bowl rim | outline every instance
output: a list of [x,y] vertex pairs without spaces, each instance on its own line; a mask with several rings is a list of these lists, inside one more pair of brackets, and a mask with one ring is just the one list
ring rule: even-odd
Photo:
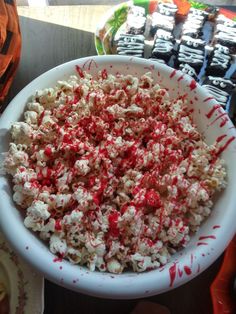
[[[176,275],[180,268],[185,269],[189,263],[189,256],[192,261],[195,248],[190,249],[190,254],[182,256],[180,260],[171,260],[165,267],[142,273],[125,273],[118,275],[114,275],[109,273],[91,272],[87,269],[77,265],[73,265],[67,261],[60,262],[55,260],[55,257],[42,242],[31,231],[24,227],[23,223],[15,228],[10,228],[10,224],[22,218],[9,195],[9,186],[6,177],[0,177],[0,185],[7,187],[0,190],[0,197],[1,201],[0,208],[0,227],[6,238],[17,252],[30,264],[47,278],[52,281],[69,289],[98,297],[103,297],[117,299],[133,299],[155,295],[177,287],[187,282],[195,277],[202,272],[214,262],[221,254],[232,238],[236,230],[236,227],[232,226],[227,231],[227,235],[220,227],[212,231],[213,235],[217,234],[217,237],[221,238],[221,245],[215,247],[213,259],[211,255],[205,255],[204,263],[200,266],[195,262],[196,270],[186,275],[180,276],[176,280]],[[35,92],[38,84],[42,89],[42,79],[56,77],[60,79],[60,74],[67,72],[72,74],[70,70],[78,64],[86,64],[89,60],[93,60],[99,64],[112,64],[117,63],[134,64],[138,64],[142,66],[151,66],[166,75],[172,75],[173,71],[183,76],[182,72],[151,60],[122,56],[106,55],[104,56],[91,56],[70,61],[55,67],[44,73],[35,79],[20,91],[14,98],[4,112],[0,119],[0,132],[6,123],[17,121],[14,116],[23,112],[23,104],[17,108],[17,104],[22,102],[26,103],[29,96]],[[232,217],[236,218],[236,213],[231,209],[229,217],[225,217],[225,224],[229,225]],[[208,92],[198,84],[196,84],[199,93],[209,98]],[[185,84],[192,82],[192,78],[185,74]],[[4,207],[15,207],[8,211],[8,215],[4,215]],[[232,128],[228,132],[236,137],[236,130]],[[205,248],[199,246],[198,249],[199,254],[203,254]],[[211,100],[212,106],[216,104],[216,100]],[[26,246],[27,241],[33,244]],[[75,269],[79,272],[75,276]],[[169,281],[174,278],[173,282]],[[13,109],[15,113],[12,115]],[[229,125],[233,125],[230,121]],[[158,273],[157,277],[154,275]]]

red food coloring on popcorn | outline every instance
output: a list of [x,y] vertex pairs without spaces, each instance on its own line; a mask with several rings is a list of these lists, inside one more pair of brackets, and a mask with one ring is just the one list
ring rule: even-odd
[[38,125],[40,126],[42,123],[43,119],[45,115],[45,111],[43,111],[40,115],[38,119]]
[[44,154],[49,157],[52,155],[52,149],[50,147],[46,147],[44,151]]
[[161,205],[160,195],[154,190],[153,189],[148,191],[147,191],[145,195],[146,203],[149,206],[159,208]]
[[61,221],[62,220],[58,219],[55,221],[55,230],[57,231],[61,231],[62,230]]
[[84,72],[81,68],[80,66],[76,65],[76,70],[80,77],[83,78],[85,77]]
[[118,220],[120,216],[118,212],[113,212],[115,213],[111,213],[108,217],[109,225],[109,232],[111,236],[118,237],[120,233],[118,226]]
[[108,70],[104,69],[101,71],[101,75],[102,79],[107,79],[108,75],[107,71]]

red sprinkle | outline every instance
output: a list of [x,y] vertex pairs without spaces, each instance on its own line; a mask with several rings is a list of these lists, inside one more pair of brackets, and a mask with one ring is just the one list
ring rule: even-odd
[[220,228],[220,225],[217,225],[213,226],[213,230],[214,229]]

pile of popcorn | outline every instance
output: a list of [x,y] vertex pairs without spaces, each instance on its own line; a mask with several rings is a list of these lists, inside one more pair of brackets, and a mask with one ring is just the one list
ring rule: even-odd
[[213,194],[226,187],[226,173],[224,162],[218,157],[219,149],[218,144],[208,146],[194,125],[185,95],[171,101],[167,91],[154,82],[150,72],[138,78],[131,75],[108,74],[106,70],[101,71],[96,78],[78,68],[78,75],[73,75],[66,81],[59,81],[55,87],[37,91],[28,104],[24,116],[24,122],[16,122],[11,127],[12,141],[4,163],[5,170],[13,177],[14,201],[25,210],[24,226],[38,233],[41,238],[48,242],[51,252],[76,264],[85,265],[92,271],[96,269],[113,273],[120,273],[127,268],[140,272],[156,268],[167,263],[171,255],[189,242],[191,233],[197,231],[203,220],[211,213]]

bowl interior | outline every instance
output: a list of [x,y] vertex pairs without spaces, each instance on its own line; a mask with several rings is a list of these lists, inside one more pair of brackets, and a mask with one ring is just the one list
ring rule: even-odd
[[66,261],[58,261],[45,244],[34,234],[24,227],[22,216],[12,201],[12,193],[8,178],[0,175],[0,225],[3,232],[11,244],[24,259],[51,280],[68,288],[92,295],[110,298],[138,298],[157,294],[178,286],[192,279],[214,262],[223,251],[235,233],[235,226],[234,222],[236,217],[234,185],[236,184],[236,171],[235,162],[236,152],[235,129],[225,113],[209,95],[206,91],[187,75],[159,63],[137,58],[114,56],[97,56],[74,60],[50,70],[33,81],[14,98],[3,114],[0,120],[0,152],[6,152],[10,141],[9,130],[12,123],[21,119],[27,101],[37,90],[52,86],[59,80],[67,79],[70,75],[76,73],[76,64],[93,75],[105,68],[108,73],[118,73],[140,76],[147,72],[152,72],[154,79],[163,87],[168,89],[171,98],[186,94],[189,101],[189,106],[193,111],[193,117],[198,129],[205,137],[207,143],[211,145],[216,139],[221,140],[222,156],[226,162],[228,174],[228,185],[225,191],[219,195],[214,206],[211,216],[204,222],[200,229],[192,238],[187,247],[174,255],[169,263],[160,269],[138,274],[129,272],[114,276],[109,273],[89,272],[86,268],[71,264]]

